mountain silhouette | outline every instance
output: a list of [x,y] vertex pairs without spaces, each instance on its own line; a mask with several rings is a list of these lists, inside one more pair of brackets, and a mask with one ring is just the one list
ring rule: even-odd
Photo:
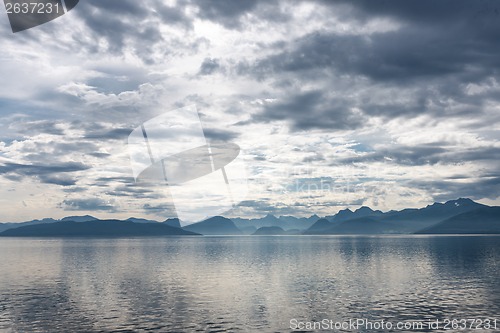
[[285,230],[291,230],[293,229],[304,230],[308,228],[321,217],[314,215],[307,217],[303,217],[299,218],[292,216],[280,216],[279,218],[271,214],[269,214],[261,218],[250,219],[236,218],[231,218],[235,224],[239,229],[243,230],[249,227],[253,227],[256,229],[263,227],[271,227],[273,226],[280,227]]
[[98,220],[98,219],[92,216],[88,215],[83,215],[85,216],[70,216],[62,218],[60,221],[65,221],[82,222],[86,222],[91,221]]
[[320,219],[317,221],[310,227],[305,231],[304,230],[304,234],[317,234],[329,229],[333,228],[336,224],[327,220],[326,218],[322,218],[324,219]]
[[[376,234],[388,234],[397,233],[398,228],[394,225],[390,223],[382,222],[376,220],[372,218],[366,217],[363,217],[345,221],[338,224],[334,224],[328,228],[316,230],[311,230],[311,228],[307,230],[307,234],[329,234],[344,235],[348,234],[353,235]],[[324,222],[323,225],[327,225]]]
[[272,227],[262,227],[256,230],[253,234],[254,235],[284,235],[286,234],[285,230],[284,230],[280,227],[274,226],[270,226]]
[[[396,211],[383,212],[364,206],[353,211],[349,209],[340,210],[337,214],[323,218],[314,215],[307,217],[280,216],[279,218],[271,214],[260,218],[250,219],[235,218],[231,219],[218,216],[182,228],[187,231],[208,235],[246,235],[259,234],[279,229],[264,229],[256,233],[259,228],[278,227],[288,234],[378,234],[447,233],[496,233],[496,211],[487,208],[500,208],[483,205],[466,198],[461,198],[443,203],[435,203],[419,209],[413,208]],[[124,221],[118,220],[101,220],[89,215],[82,216],[68,216],[58,220],[50,218],[39,219],[18,223],[0,223],[0,233],[12,229],[19,229],[12,234],[34,232],[73,235],[78,230],[82,231],[82,236],[93,235],[83,227],[76,229],[73,223],[87,223],[94,222],[93,226],[98,226],[96,233],[113,235],[112,230],[106,231],[106,227],[112,221],[123,230],[117,233],[117,236],[130,229],[129,234],[148,235],[152,229],[151,224],[177,229],[181,229],[181,222],[178,218],[170,218],[162,222],[149,219],[131,217]],[[20,229],[22,227],[35,226],[42,226],[33,229]],[[145,225],[144,229],[149,231],[140,231],[138,226]],[[56,232],[54,228],[61,228],[61,232]],[[128,222],[133,224],[128,230]],[[160,234],[168,231],[161,229]],[[53,224],[55,225],[50,227],[42,227]]]
[[141,218],[130,217],[124,221],[128,221],[136,223],[159,223],[158,221],[154,220],[147,219]]
[[487,206],[477,203],[469,199],[459,198],[461,199],[448,201],[444,203],[435,203],[420,209],[406,209],[399,211],[392,211],[384,214],[378,217],[380,221],[394,224],[398,226],[400,232],[407,233],[412,233],[424,229],[451,217],[480,208],[487,207]]
[[278,218],[275,216],[271,214],[267,214],[266,216],[260,218],[250,219],[234,218],[232,219],[235,224],[238,228],[253,226],[258,229],[262,227],[279,226],[280,222]]
[[485,207],[457,215],[447,219],[435,225],[416,232],[418,234],[500,234],[500,207]]
[[315,214],[309,217],[303,217],[299,218],[291,216],[280,216],[279,218],[279,222],[280,222],[279,226],[283,228],[284,230],[289,231],[294,230],[292,229],[304,230],[308,228],[321,218],[317,215]]
[[170,226],[178,228],[181,228],[180,220],[177,218],[170,218],[166,220],[163,223]]
[[183,229],[189,231],[205,235],[240,235],[242,234],[241,230],[237,228],[233,221],[224,217],[216,216],[200,222],[189,225],[183,227]]
[[121,237],[152,236],[196,235],[196,233],[173,227],[159,223],[135,223],[130,221],[110,220],[96,220],[85,222],[64,221],[49,223],[28,225],[6,230],[0,233],[0,236],[9,237]]
[[242,232],[242,233],[246,235],[250,235],[254,233],[257,229],[256,227],[252,226],[246,226],[242,227],[238,227]]
[[38,224],[53,223],[59,221],[51,218],[45,218],[40,220],[38,219],[33,220],[24,222],[16,223],[8,223],[10,222],[4,223],[0,223],[0,232],[13,228],[17,228],[23,226]]

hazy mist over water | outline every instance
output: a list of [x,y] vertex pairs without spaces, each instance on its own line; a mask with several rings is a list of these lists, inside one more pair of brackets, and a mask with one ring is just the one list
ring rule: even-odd
[[239,331],[290,332],[290,319],[306,321],[328,319],[339,321],[360,318],[397,321],[454,318],[495,318],[500,312],[500,238],[492,236],[405,236],[389,237],[287,236],[279,237],[190,237],[111,239],[0,239],[0,331],[13,332],[83,331],[88,332],[131,331],[206,331],[210,332]]

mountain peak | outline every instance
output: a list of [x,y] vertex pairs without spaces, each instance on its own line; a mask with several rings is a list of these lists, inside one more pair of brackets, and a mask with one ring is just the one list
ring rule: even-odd
[[460,203],[477,203],[475,202],[469,198],[458,198],[460,199],[455,200],[455,202]]
[[460,198],[455,200],[450,200],[444,203],[444,205],[451,206],[457,206],[468,205],[466,206],[475,205],[481,205],[468,198]]
[[356,210],[355,209],[355,213],[373,212],[373,211],[370,207],[364,206],[361,207]]
[[90,215],[84,215],[82,216],[68,216],[61,219],[59,220],[62,221],[68,221],[81,222],[85,222],[94,221],[98,219]]
[[236,235],[241,234],[241,230],[238,229],[232,220],[226,218],[221,216],[216,216],[207,219],[203,221],[188,225],[182,228],[186,230],[206,235]]
[[177,218],[169,218],[162,222],[165,224],[174,227],[181,228],[180,220]]

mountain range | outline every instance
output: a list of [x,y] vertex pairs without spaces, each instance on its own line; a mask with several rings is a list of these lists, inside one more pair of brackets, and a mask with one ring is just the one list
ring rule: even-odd
[[178,236],[183,235],[200,235],[183,229],[174,227],[161,223],[138,223],[130,221],[110,220],[95,220],[78,222],[72,221],[60,221],[52,223],[25,225],[17,228],[13,228],[3,231],[0,235],[8,237],[117,237],[160,236],[174,235]]
[[0,223],[0,236],[11,237],[68,237],[77,236],[88,237],[101,236],[106,237],[157,236],[210,235],[349,235],[410,234],[500,234],[500,207],[490,207],[465,198],[461,198],[443,203],[435,203],[419,209],[405,209],[398,211],[381,212],[365,206],[355,210],[345,209],[334,215],[321,218],[317,214],[307,218],[303,217],[283,216],[278,217],[269,214],[263,217],[254,219],[228,218],[220,216],[213,217],[200,222],[181,227],[179,219],[173,218],[160,222],[154,220],[132,217],[125,220],[101,220],[92,216],[70,216],[57,220],[49,218],[18,223]]

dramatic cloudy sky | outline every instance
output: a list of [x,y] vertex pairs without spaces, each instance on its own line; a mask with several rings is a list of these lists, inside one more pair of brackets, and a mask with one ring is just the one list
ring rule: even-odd
[[228,140],[239,145],[247,167],[250,191],[245,201],[227,216],[332,214],[345,207],[355,208],[365,205],[384,210],[421,206],[465,196],[487,204],[500,204],[500,5],[495,1],[372,1],[182,0],[176,1],[82,0],[76,8],[59,19],[27,31],[12,34],[4,10],[0,16],[1,51],[0,56],[0,221],[20,221],[34,218],[89,214],[101,217],[139,216],[162,219],[176,215],[170,198],[161,186],[142,186],[133,181],[126,140],[133,129],[154,116],[187,105],[196,104],[209,141]]

